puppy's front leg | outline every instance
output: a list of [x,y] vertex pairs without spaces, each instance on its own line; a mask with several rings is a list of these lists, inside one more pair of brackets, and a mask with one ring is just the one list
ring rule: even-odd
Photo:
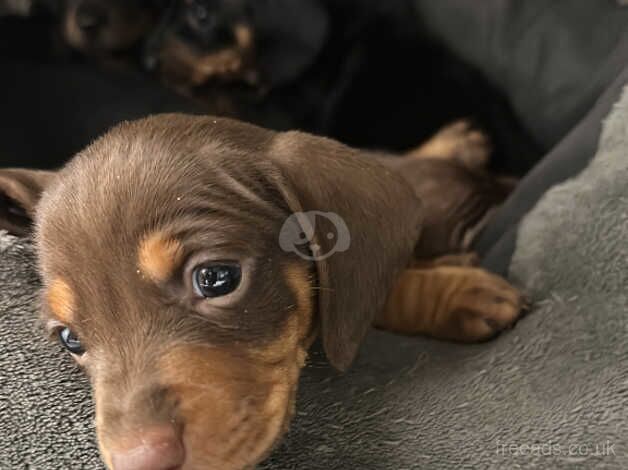
[[430,269],[407,269],[403,271],[391,292],[385,308],[376,318],[375,326],[384,329],[403,334],[423,334],[437,338],[465,342],[481,341],[489,338],[515,322],[521,311],[524,303],[521,294],[505,280],[480,268],[463,266],[438,266]]

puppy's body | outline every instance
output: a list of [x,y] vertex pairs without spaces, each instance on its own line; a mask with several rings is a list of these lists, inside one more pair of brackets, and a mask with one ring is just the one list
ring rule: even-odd
[[455,162],[436,159],[401,159],[391,160],[387,159],[384,163],[395,168],[412,187],[419,201],[423,201],[423,229],[415,249],[415,258],[420,259],[431,259],[453,253],[461,253],[469,251],[475,238],[486,224],[493,210],[504,200],[510,191],[510,185],[483,171],[475,171]]
[[[371,324],[396,331],[467,341],[485,339],[515,321],[522,303],[519,294],[504,281],[477,268],[444,266],[423,269],[409,268],[426,215],[416,191],[396,170],[385,167],[375,159],[332,141],[295,132],[277,133],[229,120],[168,115],[120,125],[80,154],[49,183],[37,211],[36,237],[44,286],[44,312],[49,326],[87,370],[93,382],[98,436],[105,462],[113,469],[249,469],[266,456],[284,433],[293,413],[297,381],[311,342],[320,334],[329,360],[340,369],[348,367]],[[300,226],[290,228],[310,238],[304,252],[285,250],[281,241],[287,220],[296,214]],[[337,252],[331,215],[311,224],[304,215],[313,212],[337,215],[348,230],[351,242]],[[411,168],[425,169],[431,159],[409,157],[400,170],[412,181]]]

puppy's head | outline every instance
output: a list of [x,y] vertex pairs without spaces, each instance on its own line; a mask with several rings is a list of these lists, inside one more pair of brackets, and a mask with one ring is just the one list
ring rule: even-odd
[[[266,456],[285,431],[292,415],[298,378],[312,339],[319,333],[330,361],[341,370],[349,365],[398,272],[409,259],[419,230],[419,208],[413,192],[397,176],[338,143],[294,132],[279,134],[229,120],[171,115],[161,116],[119,126],[84,151],[53,179],[37,208],[36,236],[44,285],[43,303],[47,324],[90,375],[96,404],[97,432],[105,462],[113,469],[248,469]],[[309,245],[293,246],[307,238]]]
[[328,18],[326,13],[317,0],[184,0],[178,4],[172,19],[165,29],[156,54],[160,72],[165,79],[181,87],[194,87],[204,84],[211,79],[219,79],[225,81],[243,81],[252,85],[275,86],[292,80],[314,61],[326,38]]
[[67,43],[73,48],[89,55],[103,55],[128,49],[136,44],[150,32],[157,20],[160,0],[65,0],[62,16],[62,32]]

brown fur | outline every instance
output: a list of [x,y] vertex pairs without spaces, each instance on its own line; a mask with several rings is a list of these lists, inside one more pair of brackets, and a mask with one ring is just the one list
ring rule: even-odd
[[[440,251],[463,252],[465,237],[446,234],[452,227],[462,233],[474,228],[500,199],[490,192],[491,176],[468,168],[455,159],[404,158],[394,161],[362,153],[330,140],[295,132],[277,133],[227,119],[166,115],[119,125],[80,154],[46,184],[47,188],[36,211],[36,239],[43,281],[52,309],[79,339],[86,352],[80,361],[93,382],[98,437],[104,460],[112,468],[140,468],[134,462],[150,453],[170,469],[250,469],[270,452],[287,428],[293,413],[299,374],[313,339],[319,334],[330,362],[342,371],[349,366],[371,324],[407,334],[421,333],[461,341],[482,340],[514,322],[521,303],[519,294],[503,280],[471,265],[470,259],[406,269],[417,253],[429,258]],[[280,247],[279,238],[284,222],[296,212],[319,211],[337,214],[346,224],[352,239],[348,249],[312,262]],[[202,300],[192,288],[192,271],[208,260],[236,260],[243,270],[239,288],[227,296]],[[333,227],[324,219],[316,222],[308,254],[323,254],[333,247]],[[480,201],[471,211],[457,210],[471,194]],[[439,196],[434,189],[439,182],[450,189]],[[35,185],[27,200],[42,189]]]

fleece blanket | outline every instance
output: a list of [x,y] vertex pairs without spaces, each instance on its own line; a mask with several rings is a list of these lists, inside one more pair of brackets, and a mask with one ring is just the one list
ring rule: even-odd
[[[292,469],[444,469],[457,468],[624,469],[628,467],[628,256],[625,240],[628,233],[628,91],[605,123],[598,153],[581,175],[549,191],[522,223],[510,275],[527,291],[534,308],[511,330],[489,343],[465,346],[418,338],[405,338],[375,331],[368,337],[355,366],[344,376],[332,371],[317,348],[313,351],[301,383],[297,415],[287,439],[261,467],[268,470]],[[93,436],[93,412],[87,381],[59,345],[43,338],[37,319],[37,279],[28,242],[0,235],[0,469],[102,469]]]

